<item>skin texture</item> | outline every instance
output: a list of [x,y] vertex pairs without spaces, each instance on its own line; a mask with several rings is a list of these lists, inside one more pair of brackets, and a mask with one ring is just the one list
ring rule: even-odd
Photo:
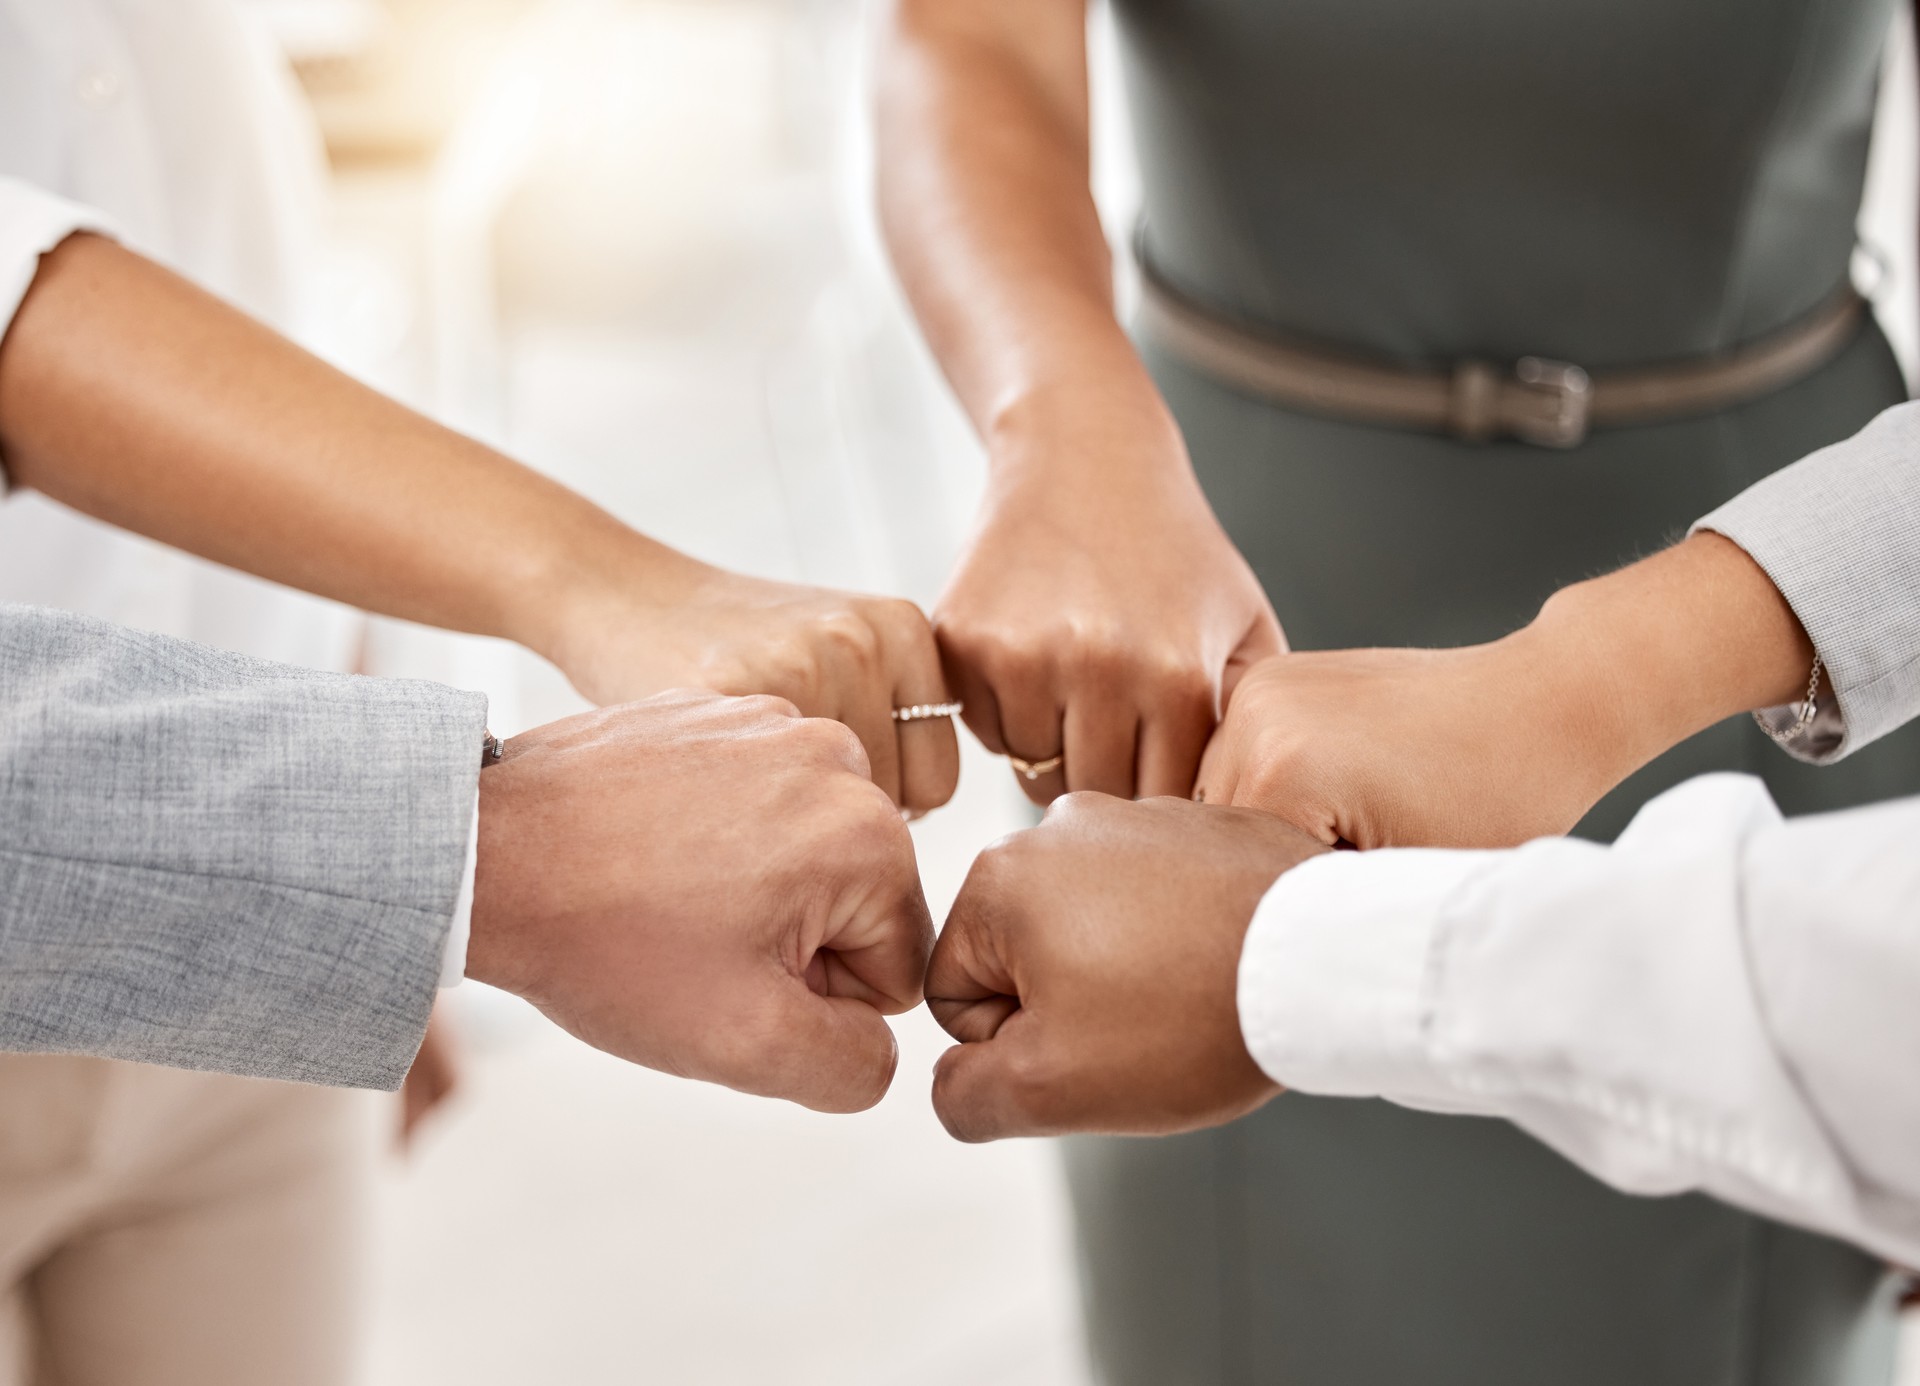
[[1657,754],[1726,717],[1803,698],[1813,653],[1804,629],[1764,572],[1732,541],[1706,531],[1648,560],[1556,594],[1531,625],[1498,642],[1449,650],[1364,650],[1289,654],[1258,666],[1241,683],[1206,756],[1199,792],[1209,804],[1248,805],[1277,815],[1325,844],[1343,840],[1364,848],[1404,845],[1497,847],[1566,832],[1610,789]]
[[927,979],[928,1004],[939,1024],[960,1042],[935,1067],[934,1108],[950,1133],[964,1142],[1073,1132],[1164,1134],[1224,1123],[1254,1109],[1280,1091],[1255,1065],[1242,1040],[1235,999],[1241,945],[1259,900],[1280,874],[1326,848],[1269,815],[1166,798],[1133,803],[1101,795],[1074,795],[1056,802],[1041,826],[1006,838],[979,856],[934,951]]
[[1286,646],[1256,579],[1210,512],[1171,416],[1114,316],[1109,253],[1090,192],[1084,0],[897,0],[884,40],[877,127],[880,213],[893,260],[929,342],[989,450],[989,487],[976,526],[933,616],[950,684],[967,705],[966,722],[988,748],[1033,762],[1063,754],[1064,769],[1021,786],[1043,804],[1071,788],[1140,796],[1190,793],[1202,750],[1241,671]]
[[680,685],[786,696],[810,715],[842,720],[860,733],[879,784],[900,804],[923,811],[946,801],[958,777],[957,743],[950,722],[895,727],[887,714],[895,704],[945,701],[946,686],[929,624],[911,603],[778,584],[726,573],[649,540],[562,486],[365,388],[176,276],[104,239],[81,234],[48,255],[0,350],[0,444],[13,480],[104,520],[212,560],[386,615],[514,640],[555,661],[589,699],[616,704]]
[[502,761],[481,771],[479,840],[468,976],[522,995],[583,1041],[637,1064],[831,1112],[863,1111],[887,1092],[898,1057],[885,1017],[917,1006],[933,935],[907,830],[892,802],[871,783],[860,741],[838,722],[803,718],[785,701],[679,692],[565,720],[509,740]]

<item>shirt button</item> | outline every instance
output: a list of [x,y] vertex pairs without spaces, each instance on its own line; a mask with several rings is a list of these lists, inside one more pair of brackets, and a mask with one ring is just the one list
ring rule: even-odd
[[114,100],[120,89],[120,81],[114,73],[103,69],[85,74],[76,84],[76,95],[82,104],[95,108],[104,107]]

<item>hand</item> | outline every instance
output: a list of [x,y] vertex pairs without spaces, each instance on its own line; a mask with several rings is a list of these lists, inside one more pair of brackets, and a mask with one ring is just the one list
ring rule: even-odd
[[1074,1132],[1165,1134],[1218,1124],[1252,1111],[1280,1090],[1253,1062],[1241,1036],[1236,999],[1240,950],[1259,899],[1282,873],[1325,848],[1267,815],[1160,798],[1135,804],[1098,795],[1077,795],[1056,803],[1040,827],[1003,839],[976,860],[934,952],[927,980],[928,1004],[938,1023],[960,1042],[935,1067],[934,1108],[951,1135],[967,1141]]
[[445,1103],[459,1087],[461,1072],[460,1045],[442,1008],[437,1006],[431,1016],[420,1048],[402,1086],[401,1099],[400,1145],[403,1149],[410,1147],[426,1117]]
[[1289,654],[1263,663],[1241,680],[1203,762],[1199,791],[1208,803],[1250,806],[1276,814],[1324,843],[1346,840],[1362,848],[1416,845],[1500,847],[1569,831],[1607,791],[1660,752],[1729,715],[1785,701],[1802,691],[1813,652],[1802,629],[1763,571],[1729,540],[1704,532],[1651,559],[1557,594],[1528,627],[1489,644],[1442,650],[1361,650]]
[[1054,464],[1043,472],[1003,459],[980,524],[934,614],[939,643],[968,725],[990,750],[1034,762],[1063,757],[1061,769],[1020,782],[1034,802],[1046,803],[1067,790],[1095,790],[1125,798],[1190,794],[1201,756],[1228,693],[1245,666],[1285,649],[1284,637],[1257,581],[1206,505],[1170,421],[1147,433],[1122,425],[1112,437],[1089,424],[1068,445],[1100,463],[1086,470]]
[[1630,766],[1619,770],[1610,751],[1619,742],[1606,722],[1581,716],[1574,698],[1560,694],[1526,639],[1446,650],[1389,649],[1291,653],[1259,664],[1241,681],[1203,762],[1197,793],[1209,804],[1247,806],[1275,814],[1326,845],[1344,840],[1362,848],[1414,845],[1495,847],[1566,833]]
[[561,721],[507,741],[502,762],[481,770],[478,853],[468,975],[524,996],[582,1040],[635,1063],[829,1111],[859,1111],[880,1100],[891,1080],[898,1054],[884,1017],[917,1005],[932,935],[907,829],[889,800],[869,780],[861,744],[843,725],[803,719],[780,700],[677,693]]
[[874,780],[899,806],[922,812],[950,799],[960,772],[957,741],[951,718],[895,723],[893,708],[949,701],[932,631],[924,614],[909,601],[779,583],[733,574],[651,546],[647,573],[600,584],[597,596],[576,592],[563,613],[564,630],[551,654],[582,694],[601,704],[623,703],[675,687],[700,687],[732,695],[766,694],[790,700],[805,715],[839,721],[856,731],[865,750]]

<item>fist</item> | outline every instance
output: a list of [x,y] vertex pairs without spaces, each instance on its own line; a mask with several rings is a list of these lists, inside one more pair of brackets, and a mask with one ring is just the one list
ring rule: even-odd
[[764,581],[676,558],[672,573],[619,586],[610,597],[576,599],[565,616],[567,634],[554,656],[579,690],[597,703],[618,704],[671,688],[699,687],[730,695],[771,695],[790,701],[806,715],[840,721],[858,734],[872,778],[901,807],[924,812],[948,801],[958,777],[958,742],[950,718],[895,722],[893,709],[950,701],[932,629],[925,615],[909,601]]
[[950,1134],[967,1141],[1076,1132],[1159,1135],[1223,1123],[1254,1109],[1279,1091],[1252,1060],[1241,1037],[1236,1000],[1238,965],[1244,937],[1261,896],[1283,872],[1325,847],[1268,815],[1161,798],[1135,803],[1098,795],[1073,795],[1055,804],[1040,827],[1003,839],[976,860],[934,952],[927,982],[928,1004],[941,1026],[959,1042],[935,1068],[934,1107]]
[[1624,765],[1608,719],[1557,677],[1557,659],[1523,632],[1491,644],[1439,650],[1369,649],[1288,654],[1259,663],[1241,680],[1202,763],[1198,792],[1210,804],[1247,806],[1275,814],[1325,843],[1346,840],[1361,848],[1404,846],[1499,847],[1566,832],[1635,762],[1630,751]]
[[829,1111],[864,1110],[887,1091],[898,1056],[885,1016],[918,1005],[932,933],[907,829],[887,794],[872,783],[859,738],[838,722],[803,719],[783,700],[678,693],[568,719],[506,742],[503,761],[480,772],[480,830],[468,975],[519,993],[587,1043],[639,1064]]

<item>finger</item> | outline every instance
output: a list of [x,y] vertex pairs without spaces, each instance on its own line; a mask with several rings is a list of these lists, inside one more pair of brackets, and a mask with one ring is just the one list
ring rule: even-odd
[[1020,789],[1036,804],[1046,805],[1067,791],[1062,711],[1049,691],[1036,687],[1031,680],[1014,685],[1002,683],[996,687],[1002,728],[1008,754],[1035,766],[1059,756],[1063,764],[1035,776],[1015,770]]
[[1136,793],[1142,798],[1162,796],[1189,797],[1193,792],[1214,726],[1211,706],[1197,698],[1184,702],[1167,702],[1157,714],[1148,718],[1141,730]]
[[[959,775],[959,745],[951,716],[896,723],[902,807],[924,811],[942,806],[952,797]],[[896,708],[948,703],[948,684],[941,667],[940,653],[931,630],[916,608],[908,608],[912,620],[902,617],[889,645],[889,658],[894,667],[893,703]]]
[[1095,791],[1130,800],[1135,792],[1135,760],[1139,734],[1138,716],[1132,707],[1124,702],[1091,696],[1076,696],[1068,707],[1063,722],[1064,783],[1069,791]]
[[1219,805],[1231,805],[1238,790],[1239,770],[1236,733],[1230,725],[1223,723],[1215,732],[1203,753],[1193,797],[1202,802]]
[[839,897],[832,903],[816,947],[828,955],[818,971],[808,959],[809,981],[831,996],[858,999],[887,1014],[911,1009],[922,1001],[929,958],[934,946],[934,931],[918,872],[911,835],[897,814],[889,812],[873,820],[860,850],[835,866],[847,873]]
[[899,1049],[881,1012],[852,998],[818,995],[792,977],[780,976],[778,985],[763,999],[747,1043],[736,1048],[732,1071],[720,1080],[740,1090],[789,1100],[817,1111],[843,1113],[867,1110],[886,1094],[897,1066]]
[[940,651],[945,680],[954,697],[963,703],[962,720],[986,749],[997,755],[1005,754],[1005,741],[1000,721],[998,703],[991,686],[975,661],[968,657],[949,639],[942,638],[940,629],[936,624],[935,635]]
[[1018,987],[1002,943],[1002,927],[1010,901],[1018,905],[1018,884],[1008,878],[1018,843],[1029,835],[1022,832],[990,846],[976,858],[950,912],[928,966],[925,985],[929,1011],[947,1033],[964,1042],[990,1039],[1019,1008]]
[[1222,715],[1240,681],[1251,668],[1263,660],[1289,652],[1289,644],[1277,620],[1270,611],[1265,611],[1249,631],[1226,664],[1222,678]]
[[960,1044],[950,1049],[936,1062],[932,1090],[933,1107],[944,1128],[958,1141],[977,1143],[1012,1137],[1050,1134],[1060,1128],[1060,1116],[1052,1110],[1061,1095],[1047,1080],[1041,1030],[1025,1013],[1015,1016],[988,1042]]
[[902,806],[899,742],[893,717],[891,692],[884,681],[868,681],[838,715],[859,738],[867,753],[871,781],[884,792],[892,803]]

